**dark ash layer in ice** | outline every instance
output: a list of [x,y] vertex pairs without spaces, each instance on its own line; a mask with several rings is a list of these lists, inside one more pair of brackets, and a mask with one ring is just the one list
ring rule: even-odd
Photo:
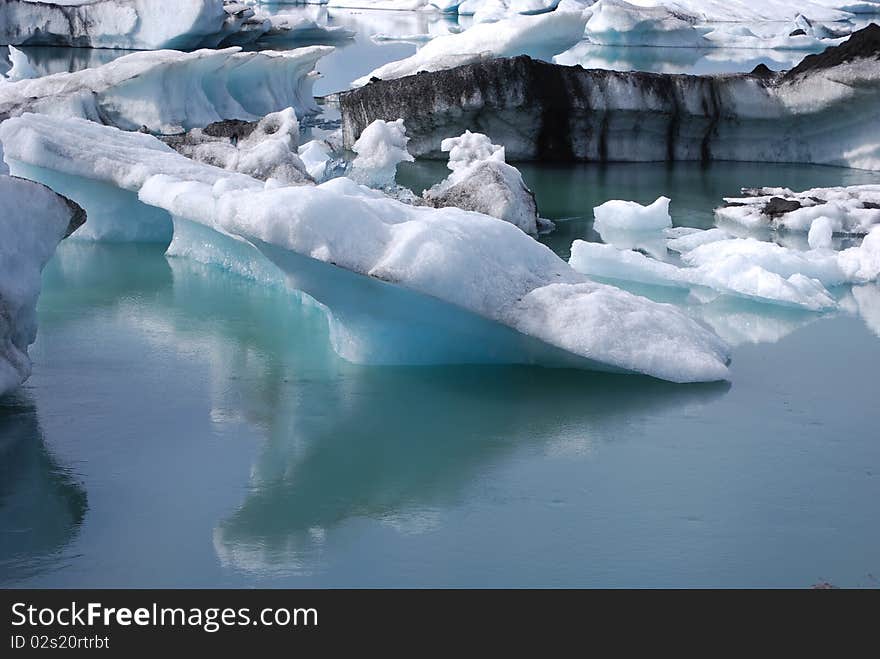
[[700,76],[594,70],[552,64],[523,57],[484,60],[455,68],[384,81],[376,80],[365,86],[340,95],[345,144],[349,147],[371,121],[404,118],[413,155],[441,158],[440,140],[468,129],[486,134],[495,142],[505,145],[508,160],[587,161],[673,161],[750,160],[821,163],[880,170],[880,83],[876,60],[880,52],[880,27],[872,24],[838,47],[808,58],[788,74],[774,73],[762,66],[748,74]]

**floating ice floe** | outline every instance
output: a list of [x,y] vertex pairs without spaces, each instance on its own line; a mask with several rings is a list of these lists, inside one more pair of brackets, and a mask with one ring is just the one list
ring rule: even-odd
[[91,48],[115,48],[141,50],[214,48],[270,40],[304,38],[331,41],[352,37],[352,33],[346,29],[319,25],[308,19],[286,15],[269,16],[244,3],[219,0],[175,0],[171,16],[167,0],[16,0],[5,0],[0,6],[0,44],[67,46]]
[[494,143],[505,145],[508,160],[662,161],[715,160],[812,163],[880,170],[880,65],[880,26],[872,25],[856,33],[844,44],[809,57],[784,75],[759,70],[750,74],[697,76],[592,70],[556,65],[523,57],[481,60],[451,69],[376,82],[340,95],[345,142],[350,145],[372,119],[391,116],[404,118],[411,139],[410,152],[417,156],[441,157],[440,140],[468,129],[487,134]]
[[534,195],[526,186],[519,171],[505,162],[503,147],[494,144],[484,135],[467,131],[460,136],[443,140],[441,147],[443,151],[449,152],[448,168],[453,171],[449,177],[423,193],[423,197],[431,206],[438,207],[452,206],[489,215],[511,223],[531,235],[537,235],[539,226],[538,213]]
[[594,208],[594,228],[599,232],[610,229],[624,231],[661,231],[672,226],[672,221],[669,212],[670,199],[666,197],[660,197],[650,205],[644,206],[636,202],[620,200],[611,200],[599,206]]
[[614,246],[577,240],[572,245],[570,264],[574,269],[588,275],[652,285],[683,288],[702,287],[724,294],[747,298],[756,301],[803,308],[817,311],[836,307],[836,302],[820,282],[797,273],[784,277],[751,262],[746,258],[721,258],[707,261],[695,267],[681,267],[649,257],[639,252],[619,249]]
[[366,85],[374,78],[388,80],[409,76],[424,71],[436,71],[454,67],[489,57],[509,57],[523,54],[542,55],[548,58],[569,48],[582,39],[586,19],[583,14],[570,12],[552,12],[533,16],[514,16],[498,22],[478,24],[463,32],[438,37],[429,42],[410,57],[386,64],[353,82],[354,87]]
[[350,177],[357,182],[371,187],[386,188],[394,186],[397,167],[400,162],[410,162],[414,160],[407,150],[408,139],[403,120],[399,119],[394,121],[375,120],[361,134],[358,140],[353,144],[352,149],[357,155],[351,164]]
[[[724,229],[675,231],[667,229],[667,247],[679,253],[684,267],[664,260],[666,250],[653,252],[656,258],[612,244],[602,244],[574,241],[570,262],[574,269],[585,274],[645,284],[683,288],[702,287],[723,293],[769,303],[800,307],[815,311],[837,307],[837,303],[826,288],[846,284],[860,284],[874,281],[880,274],[880,226],[870,233],[860,245],[838,252],[832,251],[832,229],[830,220],[822,217],[814,223],[809,236],[810,250],[802,251],[750,238],[734,238]],[[619,217],[627,212],[644,213],[646,209],[637,204],[615,201],[596,208],[597,219],[609,208],[620,208]]]
[[271,179],[280,185],[312,183],[312,178],[298,153],[299,133],[299,123],[293,109],[289,108],[280,112],[270,114],[256,122],[245,122],[238,120],[228,120],[208,125],[205,129],[195,128],[181,136],[165,137],[163,141],[180,153],[195,160],[245,174],[264,181]]
[[853,234],[865,234],[874,226],[880,224],[880,185],[857,185],[844,187],[810,189],[802,192],[794,192],[787,188],[768,187],[743,190],[744,196],[725,198],[726,205],[715,210],[716,219],[731,222],[751,229],[772,228],[793,231],[809,231],[814,221],[824,217],[830,221],[834,233]]
[[83,209],[41,184],[0,174],[0,396],[22,384],[30,375],[32,367],[27,348],[35,341],[37,328],[36,307],[41,285],[41,272],[62,239],[80,226],[85,220]]
[[328,173],[328,166],[332,160],[332,155],[333,151],[330,145],[324,140],[312,140],[298,147],[298,154],[304,164],[309,175],[316,181],[320,182],[324,180]]
[[102,66],[73,73],[60,73],[39,78],[0,85],[0,120],[25,112],[38,112],[58,116],[78,116],[133,131],[144,127],[156,133],[178,133],[225,119],[256,120],[270,113],[292,106],[299,116],[318,111],[312,92],[315,62],[334,49],[326,46],[314,46],[288,51],[242,52],[238,46],[221,50],[201,50],[190,53],[171,51],[144,52],[127,55]]
[[148,135],[125,132],[79,119],[59,119],[30,114],[6,120],[0,127],[0,135],[11,170],[73,190],[86,208],[99,207],[110,190],[128,197],[130,209],[116,216],[118,222],[136,222],[143,214],[134,207],[151,207],[171,218],[175,232],[168,254],[183,254],[270,282],[281,280],[326,306],[335,350],[350,360],[386,363],[530,363],[644,374],[677,382],[718,380],[727,377],[727,348],[715,335],[672,306],[656,303],[579,275],[547,248],[507,222],[455,208],[438,209],[408,205],[342,177],[320,185],[268,189],[256,179],[189,160]]
[[662,6],[652,7],[638,6],[622,0],[600,0],[589,9],[590,17],[586,25],[586,35],[594,44],[618,46],[707,47],[712,44],[703,36],[712,30],[707,27],[696,27],[696,18],[681,12],[674,12]]

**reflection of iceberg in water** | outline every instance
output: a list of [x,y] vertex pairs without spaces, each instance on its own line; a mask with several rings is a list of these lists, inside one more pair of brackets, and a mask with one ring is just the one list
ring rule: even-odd
[[782,307],[771,307],[750,301],[727,297],[721,297],[711,303],[693,308],[694,315],[704,321],[724,340],[733,347],[745,344],[776,343],[796,330],[817,320],[823,316],[808,311]]
[[36,410],[22,392],[0,399],[0,540],[0,585],[30,576],[46,568],[42,560],[63,549],[75,537],[87,511],[87,496],[80,484],[73,480],[68,470],[58,465],[45,446]]
[[223,564],[246,571],[276,573],[306,573],[320,567],[323,541],[336,528],[365,517],[406,534],[427,532],[443,524],[443,508],[456,504],[481,472],[531,444],[553,453],[589,448],[591,444],[612,440],[627,426],[630,432],[641,416],[666,409],[702,403],[725,392],[727,385],[676,387],[649,380],[562,371],[551,374],[533,369],[510,367],[440,367],[433,369],[379,368],[354,370],[335,387],[309,388],[291,409],[280,407],[266,425],[268,437],[263,452],[251,471],[251,488],[242,506],[215,528],[215,548]]
[[[250,572],[296,574],[321,570],[326,543],[345,526],[365,519],[398,534],[426,533],[446,523],[445,509],[459,504],[487,470],[501,468],[521,450],[537,450],[554,455],[587,452],[621,436],[632,437],[669,410],[679,413],[689,405],[701,405],[727,391],[727,385],[670,385],[647,378],[604,376],[569,370],[550,371],[520,367],[358,367],[337,358],[330,345],[326,320],[319,308],[298,304],[285,288],[263,285],[187,259],[165,259],[158,246],[141,246],[138,258],[125,246],[69,244],[48,276],[63,277],[65,286],[52,285],[50,294],[82,298],[107,269],[135,272],[109,307],[103,299],[94,310],[123,322],[161,351],[175,351],[207,361],[211,401],[207,413],[221,436],[239,436],[243,425],[265,438],[241,505],[214,526],[214,546],[222,565]],[[66,323],[62,298],[52,308],[46,323]]]
[[876,284],[870,284],[866,285],[852,287],[852,293],[856,302],[858,313],[864,321],[866,326],[876,335],[880,338],[880,285]]

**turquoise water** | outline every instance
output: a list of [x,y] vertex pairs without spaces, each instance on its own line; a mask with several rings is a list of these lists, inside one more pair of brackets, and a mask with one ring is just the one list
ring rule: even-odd
[[[324,317],[282,291],[264,288],[215,268],[164,257],[161,246],[65,244],[45,272],[33,376],[17,394],[0,401],[0,448],[3,452],[0,493],[0,583],[5,586],[808,586],[824,579],[843,586],[876,586],[880,540],[875,504],[880,497],[880,438],[876,426],[876,376],[880,369],[880,288],[855,311],[827,317],[732,303],[716,308],[714,320],[735,338],[730,384],[680,386],[643,378],[514,367],[362,367],[343,362],[331,351]],[[672,195],[675,218],[706,224],[719,197],[751,183],[807,185],[864,181],[872,175],[839,169],[756,165],[664,168],[620,165],[603,168],[523,168],[545,215],[570,219],[545,240],[555,247],[588,230],[589,205],[630,188],[633,199]],[[443,174],[430,162],[403,174],[413,183]]]

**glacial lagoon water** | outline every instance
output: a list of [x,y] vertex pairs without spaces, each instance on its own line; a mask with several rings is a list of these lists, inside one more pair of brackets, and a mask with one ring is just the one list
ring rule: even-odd
[[[864,287],[840,315],[822,316],[729,302],[713,307],[713,319],[734,343],[731,383],[681,386],[644,378],[519,367],[366,367],[346,363],[331,351],[325,317],[285,292],[262,287],[216,268],[164,257],[161,246],[68,243],[63,245],[45,272],[33,376],[19,392],[0,401],[0,583],[4,586],[809,586],[823,579],[842,586],[876,586],[880,555],[876,503],[880,498],[880,434],[877,429],[876,378],[880,368],[880,287]],[[590,235],[589,209],[598,201],[623,194],[642,201],[668,193],[676,221],[705,226],[721,196],[759,182],[799,187],[877,181],[876,175],[842,169],[717,163],[710,168],[633,165],[522,168],[545,214],[562,222],[545,240],[563,254],[572,237]],[[413,184],[442,174],[435,164],[418,164],[402,175]]]
[[[880,362],[880,285],[839,292],[845,311],[825,316],[726,299],[692,308],[734,346],[730,383],[681,386],[644,378],[519,367],[372,367],[352,365],[333,354],[322,312],[283,291],[260,286],[217,268],[163,256],[163,246],[65,243],[44,273],[33,376],[19,392],[0,400],[0,586],[281,587],[414,586],[807,586],[825,580],[841,586],[877,586],[880,573],[880,451],[876,391]],[[558,225],[543,241],[566,259],[573,238],[593,239],[591,207],[614,197],[648,202],[666,194],[676,225],[711,227],[713,208],[744,186],[777,185],[795,188],[880,182],[878,174],[822,167],[719,163],[712,165],[521,165],[543,215]],[[372,42],[371,34],[413,35],[442,29],[446,19],[407,12],[329,11],[330,22],[361,29],[357,39],[321,62],[317,94],[333,92],[382,63],[414,52],[415,43]],[[599,65],[689,72],[750,70],[764,56],[734,57],[676,49],[598,49],[584,53]],[[123,52],[44,49],[34,59],[48,70],[71,70],[117,57]],[[444,162],[403,164],[398,180],[418,191],[447,175]],[[645,287],[638,292],[683,304],[682,295]]]

